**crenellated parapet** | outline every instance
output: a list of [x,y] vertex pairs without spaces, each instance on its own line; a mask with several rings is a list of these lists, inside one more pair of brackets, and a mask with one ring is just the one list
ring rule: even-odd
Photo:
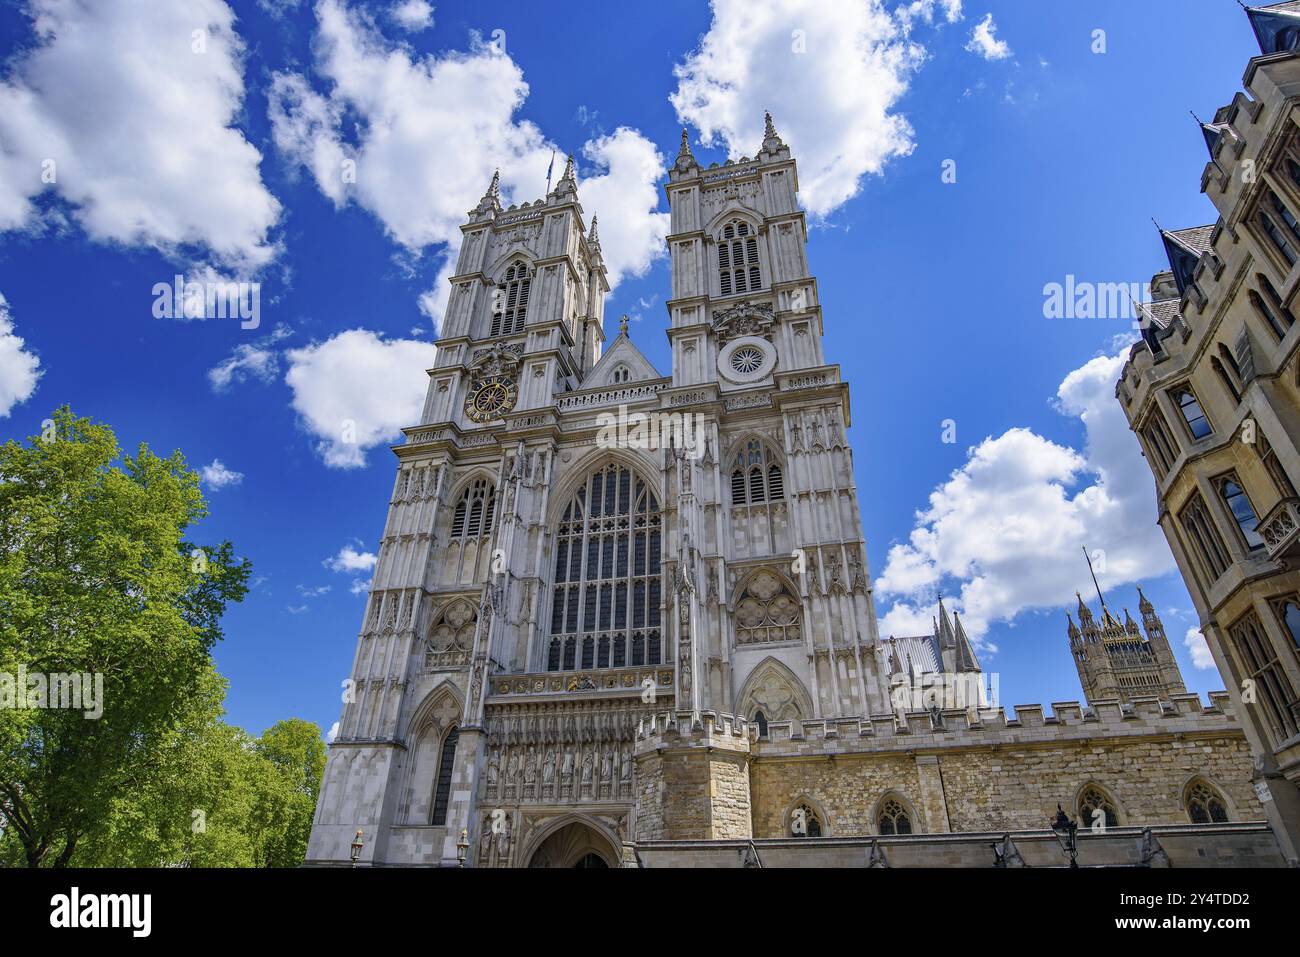
[[811,747],[825,753],[959,748],[1074,742],[1132,736],[1240,734],[1227,692],[1211,692],[1208,706],[1195,694],[1174,695],[1170,699],[1138,698],[1129,703],[1098,701],[1092,707],[1075,701],[1053,703],[1049,712],[1040,704],[1014,705],[1010,715],[1002,708],[957,709],[880,714],[862,717],[770,722],[766,739],[757,739],[757,728],[749,728],[757,756],[795,751],[806,754]]

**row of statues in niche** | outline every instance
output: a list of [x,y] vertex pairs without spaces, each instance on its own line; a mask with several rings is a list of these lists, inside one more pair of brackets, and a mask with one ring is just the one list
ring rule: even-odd
[[554,747],[532,745],[490,750],[484,776],[486,791],[489,796],[509,794],[526,797],[554,797],[557,783],[562,795],[576,792],[581,795],[596,796],[598,787],[601,794],[630,790],[633,771],[631,744],[608,743],[603,745]]

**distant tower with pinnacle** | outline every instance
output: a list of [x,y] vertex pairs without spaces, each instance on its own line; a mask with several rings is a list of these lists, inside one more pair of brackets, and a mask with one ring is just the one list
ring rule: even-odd
[[1093,574],[1093,580],[1100,603],[1100,621],[1096,618],[1076,591],[1078,623],[1067,613],[1069,642],[1084,694],[1090,705],[1102,700],[1117,700],[1125,704],[1138,697],[1156,697],[1165,701],[1172,695],[1186,693],[1180,670],[1169,645],[1163,625],[1152,604],[1138,588],[1138,593],[1143,635],[1126,608],[1123,624],[1111,614]]

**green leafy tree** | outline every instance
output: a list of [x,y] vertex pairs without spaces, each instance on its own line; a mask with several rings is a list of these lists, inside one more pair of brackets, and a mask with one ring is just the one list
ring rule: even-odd
[[[27,866],[70,864],[82,839],[94,835],[105,841],[160,811],[143,802],[142,795],[159,801],[170,792],[155,778],[168,768],[179,774],[187,761],[239,780],[246,741],[227,741],[212,719],[212,700],[221,701],[209,653],[221,636],[220,619],[228,604],[244,598],[250,566],[236,559],[229,541],[201,548],[187,539],[187,532],[208,513],[194,474],[177,451],[162,459],[142,444],[134,457],[122,457],[112,430],[61,408],[54,413],[52,433],[0,446],[0,674],[86,673],[103,676],[103,715],[95,720],[69,708],[0,708],[0,809],[6,846],[16,843]],[[177,839],[169,818],[150,823],[161,849]],[[123,801],[133,799],[135,820],[123,816]]]

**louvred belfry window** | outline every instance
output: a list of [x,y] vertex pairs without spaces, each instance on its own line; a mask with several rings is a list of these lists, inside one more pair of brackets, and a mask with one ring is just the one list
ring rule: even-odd
[[566,507],[557,530],[550,630],[546,653],[546,669],[552,671],[637,666],[664,662],[661,622],[661,517],[657,498],[646,483],[625,467],[612,463],[591,474]]
[[516,263],[507,269],[502,282],[498,284],[494,293],[492,305],[493,311],[490,332],[490,336],[511,335],[522,332],[524,327],[531,282],[531,277],[527,266],[523,263]]
[[476,538],[491,534],[495,501],[495,486],[489,486],[486,479],[477,479],[462,494],[454,510],[451,534],[452,539]]
[[724,227],[718,243],[720,283],[721,294],[725,296],[761,289],[762,283],[757,237],[748,223],[737,220]]
[[747,442],[735,459],[731,476],[732,505],[753,505],[784,500],[784,487],[782,469],[775,457],[760,440],[755,439]]

